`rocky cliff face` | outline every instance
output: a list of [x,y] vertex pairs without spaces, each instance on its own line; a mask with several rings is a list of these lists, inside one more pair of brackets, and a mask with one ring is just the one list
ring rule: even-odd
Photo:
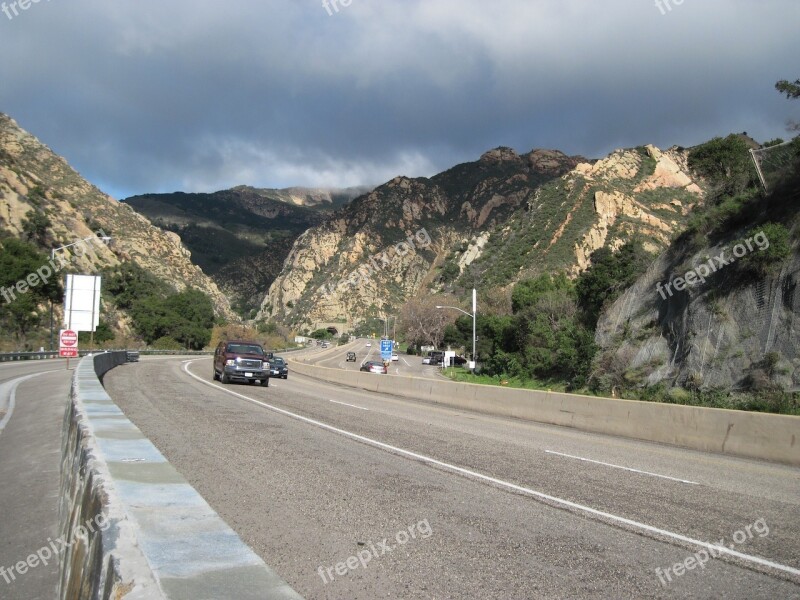
[[[594,193],[594,206],[597,220],[576,246],[576,265],[571,269],[574,275],[589,267],[591,253],[607,245],[618,249],[634,232],[644,236],[646,249],[655,252],[669,244],[670,240],[695,202],[703,196],[702,188],[690,177],[686,164],[687,154],[674,148],[664,152],[648,144],[645,157],[639,152],[623,151],[615,153],[594,165],[582,164],[575,171],[575,176],[602,187],[612,186],[613,191],[603,191],[599,189]],[[610,241],[609,236],[622,221],[628,221],[628,226],[621,226]],[[628,191],[629,183],[637,182],[634,188]]]
[[[665,253],[650,268],[646,274],[605,312],[598,325],[596,341],[603,352],[602,367],[628,384],[680,386],[688,388],[739,390],[752,387],[760,379],[768,379],[767,370],[773,368],[772,381],[785,389],[800,390],[800,294],[797,290],[800,283],[800,247],[795,243],[792,255],[765,277],[743,277],[735,269],[735,264],[721,266],[718,261],[713,264],[719,269],[708,276],[700,265],[708,265],[709,257],[724,256],[726,261],[730,259],[735,236],[724,240],[678,261]],[[695,268],[704,279],[682,290],[664,287],[677,275]],[[765,360],[772,353],[777,362],[769,368]]]
[[619,151],[597,162],[582,162],[568,173],[539,187],[530,194],[524,206],[513,213],[507,222],[492,231],[488,239],[474,238],[463,253],[455,253],[461,275],[458,281],[463,287],[504,286],[543,272],[566,271],[574,276],[588,267],[592,252],[604,246],[616,250],[635,235],[641,236],[649,252],[656,253],[668,245],[673,235],[680,230],[690,210],[703,196],[703,191],[689,174],[686,165],[686,152],[674,148],[664,152],[653,146]]
[[[650,386],[662,383],[667,387],[679,386],[691,389],[735,391],[776,387],[800,391],[800,239],[800,175],[777,193],[759,200],[747,217],[736,220],[733,226],[703,238],[699,249],[695,249],[697,237],[690,243],[682,239],[661,254],[644,275],[603,313],[597,327],[596,342],[601,349],[599,367],[610,379],[627,385]],[[787,257],[777,260],[767,253],[773,241],[763,231],[770,223],[777,223],[789,230]],[[747,264],[764,252],[764,270],[755,270]]]
[[441,272],[456,248],[463,247],[468,254],[461,263],[467,265],[479,255],[490,231],[503,224],[530,199],[540,185],[566,174],[584,159],[549,150],[536,150],[523,156],[508,148],[499,148],[486,153],[476,162],[463,164],[429,179],[399,177],[357,199],[299,238],[287,259],[282,272],[271,287],[258,316],[262,319],[277,319],[298,326],[312,327],[335,322],[351,324],[376,311],[392,311],[421,289],[442,289]]
[[252,319],[261,304],[265,293],[280,272],[294,242],[302,233],[321,222],[325,216],[370,189],[366,188],[333,189],[316,188],[259,189],[247,186],[238,186],[232,189],[209,193],[146,194],[123,200],[158,227],[177,234],[182,242],[192,253],[192,262],[197,265],[224,291],[239,314]]
[[92,273],[125,261],[133,261],[179,290],[192,286],[211,296],[218,316],[233,318],[229,302],[219,289],[190,259],[190,254],[176,235],[158,229],[128,206],[118,202],[87,182],[62,159],[31,135],[23,130],[8,116],[0,114],[0,228],[14,236],[23,237],[23,220],[37,212],[51,221],[39,242],[44,252],[92,236],[99,230],[114,239],[107,245],[93,243],[81,247],[86,250],[81,257],[74,252],[69,253],[70,272]]
[[[666,151],[650,146],[616,152],[596,162],[550,150],[535,150],[523,156],[506,147],[489,151],[476,162],[463,164],[430,179],[397,178],[364,196],[299,238],[263,304],[258,318],[275,318],[299,326],[358,321],[374,311],[391,311],[420,290],[435,292],[508,286],[521,279],[546,271],[565,270],[574,275],[587,267],[591,253],[601,247],[617,248],[634,235],[641,235],[653,254],[663,249],[682,226],[690,209],[704,196],[701,188],[688,173],[686,152],[675,148]],[[423,229],[431,243],[404,253],[394,246]]]

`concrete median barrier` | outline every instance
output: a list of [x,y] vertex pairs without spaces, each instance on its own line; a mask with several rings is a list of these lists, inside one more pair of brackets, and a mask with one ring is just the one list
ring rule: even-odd
[[60,544],[65,548],[61,565],[59,598],[176,600],[206,598],[264,599],[268,598],[297,600],[302,598],[254,553],[127,418],[106,393],[99,380],[105,373],[126,360],[125,352],[103,354],[81,360],[74,374],[70,401],[64,423]]
[[435,403],[497,416],[503,416],[574,428],[584,431],[607,434],[672,445],[698,450],[766,460],[800,466],[800,417],[585,396],[542,391],[515,389],[392,375],[386,376],[328,368],[292,361],[292,368],[297,373],[325,381],[382,393]]

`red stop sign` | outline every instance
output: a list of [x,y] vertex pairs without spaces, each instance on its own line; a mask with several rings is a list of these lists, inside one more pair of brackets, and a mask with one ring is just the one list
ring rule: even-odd
[[76,345],[78,341],[78,336],[76,332],[72,330],[62,330],[60,337],[60,345],[66,347],[71,347]]

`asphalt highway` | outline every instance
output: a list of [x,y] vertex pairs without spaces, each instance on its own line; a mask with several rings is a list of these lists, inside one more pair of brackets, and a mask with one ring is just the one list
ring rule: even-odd
[[[328,384],[293,374],[266,387],[212,383],[210,358],[147,361],[122,366],[105,375],[105,386],[114,400],[247,543],[295,589],[307,598],[367,599],[378,598],[800,598],[800,470],[781,465],[717,455],[473,413]],[[348,349],[331,349],[309,358],[334,366]]]
[[45,360],[0,363],[0,597],[4,600],[51,600],[55,598],[58,581],[58,560],[50,555],[44,562],[25,564],[30,555],[45,547],[59,536],[59,517],[61,450],[61,434],[72,372],[65,369],[65,361]]
[[[330,348],[326,350],[317,349],[309,355],[309,362],[324,367],[358,371],[365,361],[381,361],[380,340],[372,340],[360,339],[344,346]],[[398,353],[398,360],[390,363],[389,375],[398,375],[428,378],[442,378],[439,367],[422,364],[422,357]],[[354,351],[356,355],[356,362],[346,361],[348,351]]]

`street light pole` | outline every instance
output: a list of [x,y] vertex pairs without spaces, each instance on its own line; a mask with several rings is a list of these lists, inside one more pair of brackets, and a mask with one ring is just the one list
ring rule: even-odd
[[473,288],[472,302],[473,332],[473,348],[471,366],[471,371],[474,376],[476,362],[476,326],[477,304],[477,295],[476,290],[477,289]]
[[474,375],[476,363],[476,326],[477,304],[477,292],[475,288],[472,289],[472,306],[473,312],[470,313],[458,307],[437,305],[436,309],[443,309],[447,308],[456,310],[472,318],[473,320],[473,328],[472,345],[473,349],[471,365],[471,371]]

